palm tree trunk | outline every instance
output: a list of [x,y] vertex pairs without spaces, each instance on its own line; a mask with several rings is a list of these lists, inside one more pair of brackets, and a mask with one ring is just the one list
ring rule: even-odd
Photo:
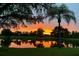
[[61,27],[60,23],[61,25],[61,17],[59,13],[58,24],[58,43],[61,43],[61,30],[60,25]]

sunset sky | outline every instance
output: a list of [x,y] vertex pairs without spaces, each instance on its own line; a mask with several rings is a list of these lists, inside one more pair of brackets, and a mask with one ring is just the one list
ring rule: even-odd
[[[27,32],[38,30],[36,29],[41,28],[45,31],[44,34],[50,34],[50,33],[54,28],[54,27],[58,25],[57,20],[55,19],[50,22],[49,23],[47,18],[46,20],[45,18],[44,23],[40,23],[32,24],[28,24],[27,27],[22,26],[24,25],[18,25],[21,27],[18,29],[13,29],[13,28],[10,30],[15,31],[17,30],[23,32],[29,31]],[[69,31],[78,31],[79,33],[79,20],[78,22],[79,18],[79,4],[77,3],[67,3],[66,5],[68,6],[70,10],[74,11],[76,18],[77,23],[75,24],[72,20],[69,25],[62,19],[61,26],[65,27],[63,28],[68,28]],[[59,3],[58,5],[60,5]]]

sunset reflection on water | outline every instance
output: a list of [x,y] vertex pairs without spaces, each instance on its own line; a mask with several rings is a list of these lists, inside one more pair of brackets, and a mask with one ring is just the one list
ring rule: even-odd
[[28,43],[22,43],[22,41],[20,45],[19,45],[13,42],[12,41],[9,47],[10,48],[36,48],[33,44],[32,42],[32,44]]
[[[50,47],[55,45],[56,44],[58,43],[55,41],[37,41],[39,40],[35,41],[35,43],[30,40],[27,41],[12,41],[10,45],[9,44],[9,48],[37,48],[38,45],[41,45],[45,48],[50,48]],[[66,45],[67,44],[63,43],[64,47],[66,47]]]

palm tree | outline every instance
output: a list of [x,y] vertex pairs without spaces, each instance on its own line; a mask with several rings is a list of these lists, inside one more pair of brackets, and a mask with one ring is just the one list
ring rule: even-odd
[[69,8],[64,4],[62,4],[59,6],[55,4],[53,6],[49,8],[47,12],[47,16],[49,16],[49,20],[53,20],[51,19],[57,18],[58,22],[59,31],[58,32],[58,41],[60,44],[61,41],[61,37],[60,28],[61,24],[60,26],[61,23],[62,18],[63,20],[67,20],[66,21],[69,25],[70,20],[73,20],[76,24],[76,19],[73,11],[69,10]]
[[[55,5],[57,4],[45,3],[30,3],[24,4],[16,3],[18,4],[14,3],[12,4],[0,4],[0,26],[4,27],[4,25],[10,27],[10,25],[14,25],[15,23],[15,26],[21,23],[25,25],[23,19],[27,20],[25,21],[27,22],[34,23],[39,22],[43,22],[43,20],[47,15],[48,17],[51,16],[50,19],[50,20],[54,18],[57,18],[58,20],[59,33],[58,40],[60,43],[61,39],[60,33],[61,35],[60,31],[60,27],[61,21],[62,18],[66,20],[67,23],[71,22],[69,21],[72,20],[76,23],[76,21],[74,13],[70,10],[69,9],[65,4],[63,4],[59,6]],[[36,14],[36,15],[33,14],[37,13]],[[14,20],[15,19],[17,20]]]

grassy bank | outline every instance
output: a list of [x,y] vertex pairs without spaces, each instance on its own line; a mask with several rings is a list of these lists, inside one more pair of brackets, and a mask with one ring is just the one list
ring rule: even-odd
[[77,48],[38,48],[24,49],[20,49],[6,48],[0,48],[0,56],[79,56],[79,49]]
[[56,38],[54,37],[44,37],[32,36],[9,36],[11,37],[4,36],[0,36],[0,39],[6,39],[4,38],[9,39],[7,38],[12,39],[17,39],[26,40],[30,40],[28,39],[32,40],[36,40],[40,39],[45,40],[56,40]]
[[[0,39],[8,40],[13,39],[19,40],[17,39],[24,40],[44,40],[48,41],[53,40],[57,41],[59,40],[55,37],[47,36],[43,37],[33,36],[9,36],[11,37],[5,36],[0,36]],[[78,44],[79,46],[79,38],[61,38],[61,41],[67,43]]]
[[[52,40],[56,40],[57,38],[56,37],[48,36],[43,37],[35,36],[8,36],[10,37],[6,36],[0,36],[0,39],[10,38],[11,39],[31,39],[29,40],[39,39]],[[65,38],[63,37],[60,39],[65,40],[63,39],[68,40],[77,40],[75,39],[79,40],[79,38]]]

